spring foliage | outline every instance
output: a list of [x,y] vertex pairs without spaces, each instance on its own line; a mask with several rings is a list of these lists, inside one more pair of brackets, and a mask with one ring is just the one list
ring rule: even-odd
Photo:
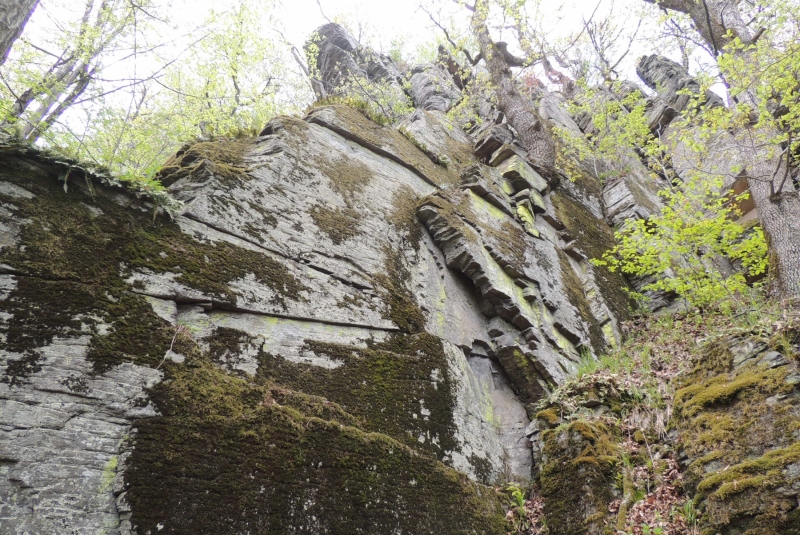
[[[41,135],[38,143],[71,157],[109,169],[122,178],[157,186],[152,177],[165,160],[187,141],[256,135],[275,114],[299,112],[311,98],[301,77],[290,68],[294,65],[281,43],[263,34],[277,24],[270,0],[238,0],[220,3],[189,36],[182,36],[158,15],[165,6],[159,2],[142,3],[126,20],[114,11],[87,30],[81,25],[76,31],[54,32],[50,41],[35,32],[31,38],[45,39],[44,47],[63,51],[66,58],[77,48],[77,57],[90,56],[89,76],[84,93],[50,123],[40,122],[32,111],[14,116],[15,96],[25,95],[25,88],[36,89],[36,102],[67,102],[63,94],[71,89],[62,83],[44,85],[52,76],[42,72],[48,66],[39,56],[47,56],[22,37],[2,73],[7,84],[0,88],[0,121],[9,132],[18,124],[32,123]],[[99,44],[94,42],[107,34],[107,38]],[[83,42],[97,34],[95,41]]]
[[[733,219],[738,215],[738,202],[744,200],[747,194],[732,197],[723,190],[721,177],[711,180],[692,180],[672,189],[661,191],[667,204],[660,213],[646,220],[640,219],[631,220],[617,232],[618,244],[599,259],[594,260],[595,265],[607,266],[611,271],[619,270],[630,275],[642,277],[653,276],[652,282],[643,286],[643,290],[674,292],[696,306],[718,305],[747,289],[748,283],[746,275],[754,277],[765,273],[767,265],[767,245],[761,227],[755,226],[748,229]],[[724,259],[741,263],[743,270],[729,273],[720,264]]]
[[[731,171],[741,171],[734,166],[727,174],[720,170],[698,169],[684,172],[680,178],[676,176],[668,155],[677,144],[686,147],[697,158],[707,155],[714,135],[735,120],[737,111],[721,107],[703,108],[703,97],[694,95],[686,113],[675,122],[677,135],[667,143],[652,133],[647,125],[645,101],[641,93],[616,86],[609,90],[585,89],[582,103],[573,107],[573,114],[588,113],[592,116],[591,134],[585,138],[563,130],[557,132],[564,148],[561,164],[568,176],[588,167],[594,170],[597,179],[604,180],[620,176],[628,170],[625,163],[636,157],[643,158],[656,181],[659,174],[667,186],[659,192],[665,207],[649,218],[628,220],[616,233],[617,245],[599,258],[593,260],[593,264],[652,281],[641,286],[642,293],[632,292],[635,298],[644,299],[643,293],[653,291],[673,292],[695,307],[721,306],[737,294],[746,290],[750,281],[764,274],[767,268],[767,243],[761,226],[745,226],[737,221],[741,215],[740,205],[749,197],[747,192],[735,196],[728,188],[732,180]],[[743,269],[732,271],[729,262]],[[602,169],[597,162],[604,162]]]

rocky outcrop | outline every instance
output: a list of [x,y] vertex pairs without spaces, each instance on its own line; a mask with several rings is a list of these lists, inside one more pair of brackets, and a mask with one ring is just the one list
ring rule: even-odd
[[[2,366],[2,531],[56,533],[65,525],[78,533],[194,533],[211,529],[228,534],[260,529],[365,532],[501,532],[503,521],[494,495],[479,483],[530,477],[532,460],[526,434],[531,403],[570,372],[582,351],[593,351],[615,336],[616,317],[585,261],[579,227],[570,231],[566,206],[581,206],[581,192],[560,188],[528,167],[523,154],[495,155],[487,166],[473,159],[470,140],[434,112],[417,111],[400,130],[376,125],[351,108],[332,106],[313,110],[305,120],[278,117],[255,139],[195,143],[182,148],[159,175],[179,205],[171,221],[155,203],[70,162],[5,144],[2,157]],[[366,507],[378,507],[372,516],[356,513]]]
[[[685,181],[697,178],[704,180],[722,179],[722,188],[733,189],[737,195],[747,190],[747,180],[743,173],[745,166],[742,155],[741,145],[730,132],[723,130],[712,134],[699,127],[692,127],[682,124],[678,127],[670,127],[673,118],[688,105],[690,98],[696,98],[701,86],[682,66],[664,57],[656,55],[641,57],[636,70],[644,82],[657,91],[657,95],[649,99],[652,104],[649,116],[658,122],[659,134],[670,151],[670,164],[676,175]],[[722,99],[713,92],[706,91],[702,104],[706,106],[722,106]],[[754,209],[752,199],[739,203],[743,216]],[[749,215],[750,219],[757,217],[754,211]]]
[[[797,533],[800,489],[800,453],[798,449],[800,411],[797,330],[784,328],[770,337],[752,331],[722,336],[698,349],[690,369],[676,376],[677,391],[666,406],[640,404],[642,393],[631,387],[630,376],[606,369],[572,381],[537,413],[529,431],[533,440],[538,486],[550,534],[588,534],[641,529],[645,517],[651,530],[658,526],[667,533],[774,534]],[[661,417],[661,424],[651,425]]]
[[409,79],[410,85],[410,92],[414,105],[418,109],[446,112],[461,98],[461,92],[455,84],[451,76],[443,67],[436,65],[421,65],[413,68]]
[[[636,73],[650,88],[657,90],[660,99],[675,111],[679,113],[685,109],[693,98],[697,98],[701,88],[699,83],[689,75],[683,66],[663,56],[657,55],[641,56],[637,64]],[[704,104],[708,106],[718,106],[723,104],[722,99],[712,91],[705,91],[703,98]]]
[[[305,118],[277,117],[255,138],[190,142],[165,164],[158,176],[170,195],[143,195],[92,169],[5,141],[0,144],[0,401],[3,407],[0,435],[0,531],[12,533],[220,533],[504,533],[505,524],[498,497],[486,484],[529,479],[533,468],[529,425],[535,402],[573,374],[578,363],[616,342],[628,305],[623,278],[589,263],[613,243],[604,191],[594,178],[537,174],[499,114],[489,108],[472,138],[443,113],[459,96],[442,69],[427,67],[412,73],[412,95],[419,108],[394,127],[377,125],[352,106],[316,106]],[[352,73],[401,88],[392,63],[359,46],[335,24],[318,30],[317,62],[327,94],[346,90],[341,80]],[[555,99],[542,99],[552,122],[579,131]]]
[[333,95],[347,95],[353,91],[353,79],[360,79],[362,83],[374,82],[385,83],[399,88],[403,77],[392,59],[387,56],[378,54],[368,48],[361,45],[340,25],[331,22],[316,30],[305,47],[307,55],[313,60],[312,68],[319,76],[323,91],[317,90],[319,99]]
[[708,531],[725,535],[737,533],[772,533],[791,534],[800,532],[800,426],[800,374],[797,362],[785,356],[787,342],[791,352],[792,345],[782,333],[770,338],[756,336],[739,336],[721,340],[705,349],[703,357],[683,380],[684,387],[675,396],[675,426],[682,456],[680,460],[687,471],[687,484],[703,514],[701,521]]
[[[172,496],[238,494],[238,500],[254,500],[264,487],[279,494],[231,521],[226,532],[240,532],[261,516],[309,532],[320,517],[348,532],[355,518],[336,520],[322,513],[335,504],[309,503],[309,492],[338,496],[337,510],[363,494],[353,476],[373,486],[371,472],[392,482],[392,495],[373,494],[374,504],[394,500],[391,524],[413,532],[445,512],[427,492],[435,492],[462,514],[471,499],[475,508],[464,517],[464,526],[490,525],[495,501],[442,462],[485,482],[503,472],[529,474],[531,459],[521,434],[528,422],[523,409],[492,365],[470,364],[462,348],[491,343],[469,289],[448,277],[433,245],[413,221],[415,199],[435,190],[448,176],[402,135],[370,137],[377,126],[341,107],[314,113],[307,121],[285,118],[274,121],[260,139],[189,146],[167,165],[161,176],[184,206],[173,222],[151,216],[152,205],[128,206],[136,198],[121,190],[110,190],[91,176],[36,155],[5,155],[3,196],[5,225],[3,326],[4,480],[3,531],[55,533],[65,524],[78,531],[115,530],[198,532],[199,523],[223,518],[230,504],[211,501],[199,517],[167,499]],[[296,488],[259,464],[259,452],[283,455],[287,477],[300,478],[301,456],[335,467],[345,451],[356,447],[363,465]],[[295,429],[302,429],[309,446],[295,452],[290,443],[268,444]],[[400,506],[399,478],[419,500]],[[232,455],[198,459],[222,444]],[[236,490],[259,469],[258,485]],[[232,434],[253,437],[236,445],[224,441]],[[306,515],[286,516],[293,499]],[[389,449],[400,455],[393,468],[386,464]],[[205,408],[183,405],[198,397],[208,402]],[[377,515],[366,532],[383,531]],[[436,509],[419,518],[422,502]],[[397,519],[393,515],[405,507],[413,515]],[[187,442],[190,430],[207,438]],[[170,459],[171,473],[158,463]],[[315,443],[330,449],[313,453]]]

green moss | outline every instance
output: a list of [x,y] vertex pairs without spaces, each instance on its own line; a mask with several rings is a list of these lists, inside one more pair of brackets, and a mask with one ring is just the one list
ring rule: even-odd
[[345,131],[350,136],[354,137],[360,144],[383,151],[389,154],[415,173],[424,177],[430,182],[439,186],[458,183],[460,178],[455,170],[447,169],[432,162],[428,156],[413,144],[402,134],[394,128],[377,124],[366,118],[357,110],[347,106],[333,105],[312,110],[307,117],[308,122],[316,123],[322,122],[317,116],[321,109],[330,110],[335,115],[334,122],[328,126]]
[[788,370],[779,368],[767,370],[754,370],[751,366],[732,377],[725,375],[717,376],[701,384],[691,385],[676,392],[674,400],[674,409],[677,414],[687,417],[692,417],[708,406],[727,402],[741,393],[754,390],[762,392],[778,393],[782,391],[791,390],[791,386],[784,383]]
[[195,240],[182,232],[175,223],[160,222],[156,224],[135,229],[126,241],[121,256],[129,270],[145,268],[158,273],[177,273],[176,281],[228,303],[235,304],[237,295],[229,284],[250,274],[254,275],[257,281],[264,284],[275,292],[272,302],[286,308],[286,299],[306,300],[300,293],[307,289],[288,269],[283,263],[259,252],[237,246],[227,242],[207,243]]
[[233,373],[235,364],[238,360],[240,355],[247,352],[254,346],[251,336],[246,332],[231,328],[225,327],[217,327],[207,339],[208,345],[208,356],[215,363],[223,367],[229,373]]
[[92,337],[87,359],[93,364],[94,373],[104,373],[122,362],[131,362],[152,367],[158,366],[169,348],[173,330],[165,321],[154,313],[151,306],[141,297],[124,291],[118,293],[116,300],[109,300],[105,307],[105,318],[111,321],[110,331],[106,335],[96,334]]
[[323,397],[303,393],[291,390],[284,387],[272,387],[269,391],[269,396],[266,400],[267,404],[271,400],[277,404],[293,408],[307,416],[332,421],[336,421],[349,426],[364,428],[365,423],[363,419],[347,412],[339,404],[334,403]]
[[[136,224],[149,224],[149,217],[135,215],[100,197],[92,199],[65,193],[56,180],[26,182],[26,186],[34,190],[37,197],[28,200],[6,199],[14,218],[31,220],[22,229],[17,247],[7,247],[0,251],[0,262],[11,266],[22,275],[16,278],[16,286],[5,301],[0,301],[0,311],[9,315],[6,325],[6,345],[9,351],[23,354],[23,358],[9,366],[2,380],[13,385],[38,371],[41,356],[36,350],[53,342],[54,337],[71,338],[86,335],[91,337],[88,358],[94,365],[95,372],[103,372],[119,362],[132,361],[144,364],[158,363],[169,345],[169,329],[165,321],[157,316],[143,297],[128,292],[119,272],[122,259],[121,250]],[[100,215],[94,214],[81,200],[90,202],[104,212]],[[111,324],[107,334],[101,334],[100,324]]]
[[16,221],[31,221],[22,226],[17,247],[4,247],[0,253],[0,261],[17,271],[16,286],[0,304],[0,311],[8,315],[5,332],[8,350],[23,355],[22,359],[11,362],[1,380],[14,385],[37,371],[42,357],[37,349],[49,344],[56,338],[91,336],[88,355],[95,373],[101,373],[124,361],[156,366],[161,362],[174,333],[166,321],[156,315],[144,297],[131,293],[125,279],[133,270],[147,269],[157,273],[175,273],[177,281],[219,300],[234,304],[237,296],[228,283],[251,274],[275,292],[274,303],[285,306],[287,299],[304,299],[301,293],[305,288],[283,264],[263,254],[222,242],[214,244],[200,242],[183,233],[177,224],[160,219],[154,222],[150,214],[122,207],[100,195],[91,197],[75,192],[66,193],[55,177],[43,178],[29,171],[8,169],[8,179],[18,182],[36,194],[35,198],[24,200],[0,196]]
[[681,448],[691,461],[686,471],[686,482],[689,489],[696,492],[695,501],[704,508],[703,523],[716,533],[785,534],[787,514],[796,512],[796,505],[774,490],[779,487],[796,485],[798,481],[787,480],[786,466],[800,461],[800,449],[796,439],[800,426],[797,416],[800,403],[794,385],[786,381],[791,367],[765,368],[753,362],[734,369],[732,363],[731,345],[741,343],[740,338],[724,338],[706,346],[696,359],[694,368],[683,380],[684,388],[677,391],[674,400],[674,424],[678,431]]
[[548,409],[542,410],[536,413],[535,418],[543,423],[547,426],[552,427],[557,427],[561,422],[558,412],[553,407]]
[[331,187],[340,194],[348,207],[352,208],[354,200],[358,197],[369,184],[373,175],[372,171],[364,164],[353,158],[343,158],[338,156],[330,158],[323,154],[313,154],[315,167],[329,179]]
[[743,510],[758,519],[755,521],[762,524],[763,533],[781,534],[786,532],[774,527],[784,525],[785,513],[792,509],[796,509],[796,505],[786,501],[775,489],[795,485],[797,481],[788,478],[786,468],[790,465],[800,462],[800,443],[796,443],[788,447],[770,451],[760,457],[747,460],[710,475],[699,484],[697,497],[706,500],[709,521],[713,524],[727,524],[732,512]]
[[391,119],[382,114],[375,113],[372,106],[368,101],[351,96],[333,95],[328,96],[317,100],[307,107],[305,111],[306,115],[315,109],[336,105],[347,107],[357,111],[367,119],[381,126],[386,126],[391,124]]
[[401,253],[386,246],[384,250],[385,262],[385,272],[374,276],[376,284],[382,288],[388,309],[384,317],[393,321],[398,328],[405,332],[415,333],[424,330],[426,322],[425,317],[420,309],[412,292],[406,287],[411,278]]
[[345,241],[354,237],[360,233],[360,222],[362,217],[360,213],[350,208],[329,208],[325,206],[315,205],[310,209],[310,214],[316,226],[326,234],[335,245],[339,245]]
[[574,270],[566,254],[559,249],[557,251],[559,258],[562,279],[568,300],[578,311],[580,316],[589,326],[589,334],[592,347],[598,353],[602,352],[606,345],[605,337],[601,325],[592,313],[591,306],[584,292],[584,288],[583,284]]
[[599,422],[579,420],[555,429],[545,430],[542,434],[544,463],[541,467],[539,478],[540,491],[545,503],[545,512],[550,534],[555,535],[573,535],[601,532],[608,516],[608,504],[614,499],[613,490],[616,463],[620,453],[616,439],[605,425]]
[[408,186],[402,184],[394,194],[391,205],[393,210],[387,215],[388,219],[397,230],[406,234],[408,239],[416,250],[418,251],[421,237],[421,230],[416,218],[416,211],[419,205],[420,199],[412,189]]
[[454,435],[453,409],[455,405],[448,370],[447,360],[440,340],[426,332],[414,335],[395,335],[387,341],[365,348],[306,340],[306,350],[343,364],[335,369],[324,369],[311,365],[293,363],[275,355],[265,354],[260,357],[259,376],[272,383],[285,385],[290,388],[323,396],[364,421],[364,429],[386,434],[409,445],[435,455],[441,459],[446,458],[448,452],[459,447]]
[[[563,224],[568,235],[576,241],[577,249],[588,259],[601,258],[603,253],[615,245],[613,230],[603,221],[596,218],[580,201],[573,198],[566,191],[559,189],[551,194],[550,198],[552,202],[556,218]],[[619,273],[613,273],[604,267],[594,267],[593,271],[597,281],[597,285],[604,300],[618,321],[628,318],[632,303],[625,289],[627,284],[623,276]],[[587,183],[591,185],[596,181],[586,178]]]
[[245,156],[252,147],[254,139],[224,139],[213,141],[203,141],[186,144],[167,161],[155,176],[164,186],[168,186],[183,178],[202,179],[200,171],[206,169],[210,172],[222,183],[232,187],[238,185],[249,179],[245,162]]
[[266,384],[258,385],[222,373],[203,358],[194,357],[182,366],[170,364],[166,369],[169,378],[151,392],[161,416],[139,422],[126,474],[127,495],[133,510],[132,524],[141,532],[234,534],[246,531],[265,534],[304,533],[468,533],[505,534],[505,521],[495,493],[468,480],[465,476],[383,434],[371,433],[354,426],[360,421],[337,404]]

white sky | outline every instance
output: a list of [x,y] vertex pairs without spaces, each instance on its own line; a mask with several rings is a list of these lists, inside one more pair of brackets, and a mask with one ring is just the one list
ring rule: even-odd
[[[389,48],[393,40],[402,39],[406,44],[404,52],[411,53],[417,45],[431,40],[437,32],[428,17],[419,7],[422,0],[276,0],[275,14],[281,19],[285,37],[299,48],[316,28],[327,22],[321,12],[330,20],[345,19],[354,24],[357,20],[367,24],[371,31],[370,39],[373,46]],[[562,37],[580,29],[582,17],[588,18],[600,2],[601,6],[597,13],[598,18],[613,4],[616,13],[623,13],[627,9],[644,5],[643,0],[541,0],[544,6],[542,15],[549,20],[545,27],[552,38]],[[198,25],[210,9],[224,9],[224,5],[230,5],[233,0],[173,0],[172,12],[174,20],[187,21],[188,14]],[[458,7],[453,3],[453,11],[459,11]]]
[[[384,52],[388,51],[395,39],[404,42],[404,56],[413,53],[419,44],[431,41],[439,32],[418,5],[431,0],[261,0],[266,5],[275,4],[272,14],[286,39],[300,50],[314,29],[327,22],[325,18],[347,20],[351,26],[365,23],[369,31],[365,41]],[[636,18],[625,14],[644,5],[643,0],[540,0],[548,42],[580,30],[583,18],[588,18],[600,3],[597,21],[613,6],[615,14],[626,24]],[[224,11],[234,5],[237,0],[172,0],[164,11],[171,21],[176,36],[200,26],[212,10]],[[77,20],[87,0],[42,0],[29,25],[31,32],[38,26],[52,26],[52,21],[69,17]],[[631,67],[638,55],[655,52],[648,49],[648,43],[644,40],[636,44],[623,71],[629,77],[636,77]],[[444,0],[439,3],[466,18],[469,13],[452,2]],[[281,41],[280,37],[265,24],[263,38]],[[512,37],[500,35],[503,39],[513,43]],[[156,4],[166,4],[166,0],[156,0]],[[26,35],[32,34],[26,28]]]
[[[265,13],[271,13],[272,22],[263,24],[263,37],[282,47],[284,37],[300,50],[314,29],[327,22],[326,18],[333,20],[347,20],[350,27],[367,26],[367,34],[361,42],[371,45],[382,52],[388,52],[394,41],[402,41],[404,57],[413,54],[419,45],[433,41],[439,32],[419,6],[432,0],[253,0],[256,4],[261,1],[267,6],[275,5],[273,9],[266,8]],[[638,18],[634,10],[641,9],[645,4],[643,0],[540,0],[541,6],[542,26],[550,43],[581,30],[583,18],[588,18],[600,3],[596,20],[601,20],[612,6],[619,24],[633,24]],[[159,36],[168,40],[184,35],[181,41],[195,41],[195,35],[185,35],[203,24],[211,10],[222,12],[232,7],[238,0],[173,0],[163,11],[170,20],[173,35]],[[67,18],[78,19],[87,0],[42,0],[23,36],[36,43],[36,31],[52,32],[52,26]],[[638,55],[656,53],[645,37],[656,29],[643,30],[619,70],[625,78],[637,81],[634,66]],[[106,65],[105,77],[122,79],[132,75],[128,64]],[[441,0],[439,4],[467,19],[470,14],[454,2]],[[514,45],[514,39],[509,35],[494,35]],[[292,70],[300,71],[287,54],[287,60]],[[282,28],[282,37],[275,32],[274,27]],[[162,6],[169,0],[154,0]],[[149,70],[148,65],[142,64],[139,69]],[[159,65],[151,63],[150,68],[157,69]],[[175,47],[174,56],[181,47]],[[529,0],[530,6],[536,0]]]

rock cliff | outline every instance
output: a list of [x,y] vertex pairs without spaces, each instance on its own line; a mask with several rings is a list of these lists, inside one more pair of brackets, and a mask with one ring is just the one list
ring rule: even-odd
[[[277,117],[255,138],[190,142],[168,161],[158,175],[172,201],[142,193],[98,171],[7,140],[0,141],[0,402],[0,530],[4,533],[146,534],[165,533],[506,533],[503,504],[491,484],[532,478],[540,439],[534,405],[573,375],[579,362],[617,343],[628,308],[624,278],[588,263],[613,243],[612,223],[652,213],[658,201],[642,172],[602,186],[588,175],[575,180],[537,174],[497,112],[485,108],[485,125],[466,133],[445,114],[461,91],[442,66],[421,66],[410,70],[408,92],[417,109],[397,126],[379,126],[351,106],[316,106],[303,118]],[[316,47],[326,93],[336,93],[341,73],[354,71],[401,87],[401,71],[388,59],[360,49],[338,26],[325,26]],[[582,127],[550,99],[541,99],[542,113],[561,126],[580,132]]]

